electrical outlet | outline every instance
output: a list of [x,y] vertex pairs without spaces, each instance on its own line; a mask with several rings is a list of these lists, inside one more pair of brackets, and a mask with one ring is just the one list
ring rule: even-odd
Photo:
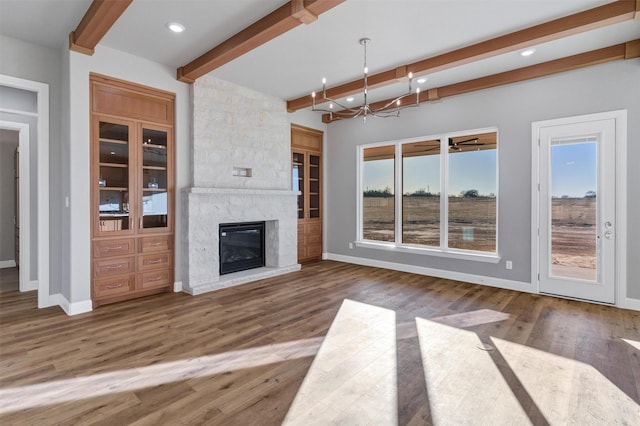
[[512,261],[508,260],[506,262],[506,269],[510,269],[508,270],[512,269]]
[[353,242],[350,242],[349,245],[349,249],[353,249],[354,247],[354,246]]

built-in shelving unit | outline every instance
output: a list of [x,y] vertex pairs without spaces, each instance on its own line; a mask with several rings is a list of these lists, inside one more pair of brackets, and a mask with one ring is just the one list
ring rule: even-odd
[[92,182],[92,298],[94,306],[171,290],[173,286],[174,240],[174,157],[173,133],[174,94],[92,74],[91,78]]
[[292,182],[293,190],[299,192],[297,213],[298,217],[298,262],[306,262],[321,259],[322,253],[322,149],[323,133],[316,130],[292,124],[291,131],[292,155]]

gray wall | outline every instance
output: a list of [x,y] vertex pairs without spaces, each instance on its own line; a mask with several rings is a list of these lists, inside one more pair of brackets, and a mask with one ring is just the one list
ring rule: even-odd
[[67,259],[69,251],[63,249],[65,242],[61,229],[62,217],[68,214],[68,209],[64,208],[64,194],[69,192],[64,189],[61,179],[61,164],[60,160],[62,151],[61,136],[61,76],[62,58],[60,50],[40,46],[5,36],[0,36],[0,49],[2,56],[0,63],[0,74],[49,84],[49,143],[50,147],[49,178],[50,215],[49,219],[50,235],[49,244],[50,262],[49,290],[51,295],[60,293],[61,282],[67,279],[61,275],[61,266],[63,259]]
[[[365,124],[360,120],[340,121],[330,124],[327,131],[326,162],[329,168],[326,178],[327,203],[326,208],[327,233],[325,252],[342,255],[446,270],[523,282],[531,282],[531,122],[598,112],[628,109],[628,249],[627,253],[628,297],[640,299],[640,223],[633,219],[640,217],[640,172],[640,61],[636,59],[606,64],[506,86],[471,93],[424,104],[418,108],[403,111],[400,118],[371,119]],[[499,253],[502,257],[501,263],[494,264],[360,248],[348,249],[348,243],[356,239],[356,146],[367,143],[394,140],[497,125],[499,132]],[[505,260],[513,260],[513,270],[505,269]]]
[[[17,261],[15,254],[15,225],[14,221],[15,215],[15,193],[14,168],[14,153],[19,143],[11,141],[0,136],[0,237],[0,261],[9,261],[13,260]],[[12,133],[16,134],[15,139],[17,140],[18,131]],[[4,132],[0,132],[0,135],[4,135]]]

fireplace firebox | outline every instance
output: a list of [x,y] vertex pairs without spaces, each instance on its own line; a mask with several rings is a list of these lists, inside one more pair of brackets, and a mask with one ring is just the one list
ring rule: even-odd
[[219,224],[219,243],[220,275],[257,268],[265,266],[265,222],[252,222],[248,223],[241,223]]

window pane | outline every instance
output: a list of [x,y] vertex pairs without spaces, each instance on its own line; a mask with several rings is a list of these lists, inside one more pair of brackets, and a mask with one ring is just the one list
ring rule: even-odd
[[597,281],[597,200],[596,196],[597,180],[597,138],[592,138],[566,140],[553,140],[551,144],[551,224],[551,275],[559,277],[583,279],[593,281]]
[[450,138],[448,142],[449,148],[448,234],[448,248],[455,248],[488,252],[496,252],[496,182],[497,158],[496,154],[497,140],[497,133],[489,133]]
[[440,243],[440,140],[430,140],[402,145],[402,169],[403,177],[402,242],[406,244],[418,244],[439,247]]
[[395,217],[394,194],[395,181],[394,174],[395,146],[385,146],[365,149],[364,152],[362,188],[363,192],[363,238],[368,240],[387,241],[395,241]]

